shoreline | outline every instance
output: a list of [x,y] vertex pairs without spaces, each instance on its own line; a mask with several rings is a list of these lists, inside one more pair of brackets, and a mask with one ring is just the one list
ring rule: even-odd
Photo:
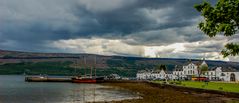
[[239,93],[235,92],[224,91],[220,90],[206,89],[203,88],[189,87],[179,85],[169,84],[165,84],[150,82],[148,82],[150,85],[163,88],[173,88],[179,91],[185,92],[189,92],[202,93],[206,93],[213,94],[222,95],[229,98],[239,98]]
[[[112,101],[112,103],[203,103],[207,102],[212,103],[220,103],[235,102],[239,102],[239,98],[235,98],[226,96],[221,94],[210,93],[206,92],[198,92],[193,90],[189,90],[185,91],[181,89],[176,88],[167,86],[160,86],[160,84],[150,83],[144,82],[135,83],[128,82],[130,83],[102,83],[102,85],[105,85],[120,88],[126,89],[133,92],[137,93],[143,98],[141,99],[134,99],[119,101]],[[103,102],[99,102],[97,103],[101,103]]]

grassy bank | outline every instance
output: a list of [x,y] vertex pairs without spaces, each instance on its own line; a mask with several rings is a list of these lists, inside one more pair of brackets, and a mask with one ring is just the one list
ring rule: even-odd
[[149,84],[145,83],[105,83],[102,85],[107,85],[127,89],[133,92],[138,93],[139,93],[142,98],[143,96],[143,99],[133,100],[128,100],[117,102],[114,103],[203,103],[207,102],[214,103],[228,103],[226,102],[230,99],[217,95],[213,94],[209,94],[203,93],[204,94],[191,93],[187,93],[179,91],[176,90],[171,88],[167,88],[155,87]]
[[[216,82],[207,82],[191,81],[169,81],[170,84],[174,84],[175,85],[188,87],[197,88],[212,90],[217,90],[229,92],[234,92],[239,93],[239,83],[232,83]],[[156,83],[162,83],[162,81],[153,81]]]

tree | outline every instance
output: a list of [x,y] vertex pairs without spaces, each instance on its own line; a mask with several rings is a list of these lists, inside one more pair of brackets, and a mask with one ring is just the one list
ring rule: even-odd
[[167,70],[167,66],[165,65],[163,65],[159,64],[161,65],[156,65],[155,69],[156,67],[156,70],[162,70],[166,71]]
[[166,65],[161,65],[160,68],[162,70],[167,71],[167,69]]
[[200,68],[201,74],[205,74],[206,71],[208,71],[208,66],[207,65],[204,65],[200,66]]
[[164,70],[164,71],[166,74],[165,82],[168,83],[167,81],[168,77],[167,70],[167,66],[165,65],[163,65],[159,64],[161,65],[156,65],[156,70]]
[[[219,0],[215,6],[213,6],[208,2],[204,1],[202,4],[198,4],[193,7],[195,7],[197,11],[201,12],[201,14],[204,18],[204,21],[200,22],[198,26],[200,29],[202,31],[207,35],[210,37],[213,37],[217,35],[218,34],[224,34],[224,36],[231,36],[236,34],[239,28],[239,0]],[[229,43],[225,45],[225,49],[224,49],[220,52],[226,57],[230,55],[233,56],[239,55],[239,43],[234,43]]]
[[198,69],[199,79],[203,73],[204,74],[207,70],[208,72],[208,66],[206,65],[200,65]]

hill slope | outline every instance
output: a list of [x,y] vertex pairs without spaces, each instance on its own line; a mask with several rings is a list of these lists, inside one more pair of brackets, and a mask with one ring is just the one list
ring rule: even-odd
[[[31,74],[39,74],[62,75],[71,75],[80,74],[91,73],[89,68],[93,67],[97,68],[97,75],[108,75],[112,73],[116,73],[125,76],[129,76],[134,77],[138,70],[149,69],[153,69],[157,65],[163,64],[167,66],[168,70],[173,70],[175,65],[182,65],[188,62],[188,59],[159,58],[149,58],[135,57],[113,56],[106,56],[90,54],[80,54],[58,53],[40,53],[24,52],[12,51],[0,50],[0,74],[20,74],[24,73]],[[212,61],[207,61],[208,65],[211,67],[217,66],[234,68],[239,70],[239,63],[237,62]],[[198,62],[201,60],[191,60],[194,62]]]

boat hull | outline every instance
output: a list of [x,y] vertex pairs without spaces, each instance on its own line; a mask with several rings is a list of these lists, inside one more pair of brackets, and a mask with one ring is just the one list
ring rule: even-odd
[[96,79],[72,79],[72,82],[75,83],[96,83]]
[[98,83],[103,82],[104,78],[100,77],[101,78],[72,78],[72,82],[75,83]]

